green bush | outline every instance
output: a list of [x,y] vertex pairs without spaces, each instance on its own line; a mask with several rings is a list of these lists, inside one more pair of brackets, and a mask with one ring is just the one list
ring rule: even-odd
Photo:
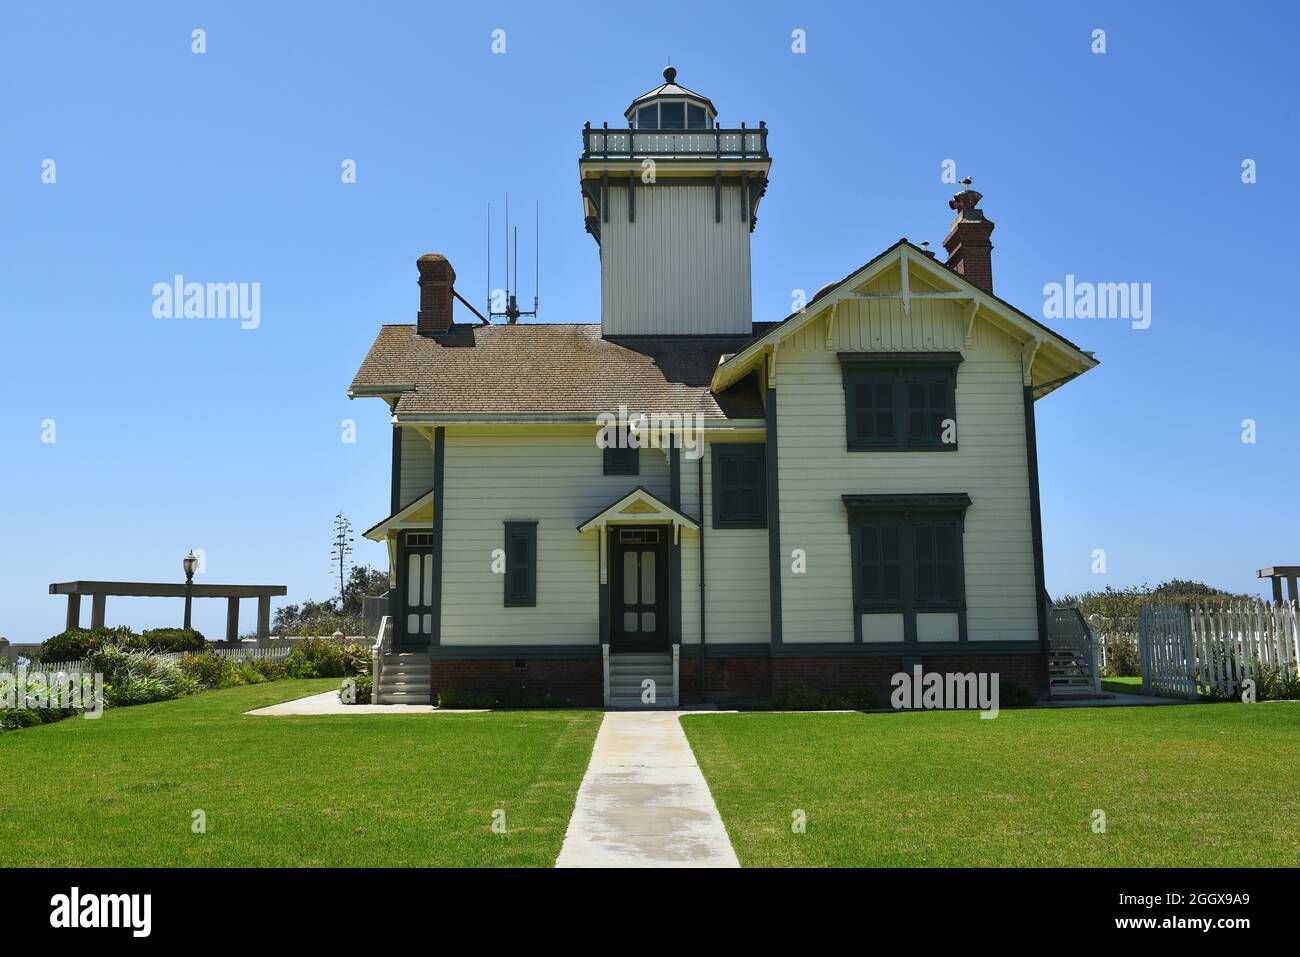
[[203,634],[193,630],[166,628],[153,629],[137,634],[126,627],[94,629],[69,629],[46,640],[37,656],[43,662],[78,661],[86,658],[95,651],[108,645],[134,650],[152,651],[159,653],[179,653],[205,650],[206,644]]
[[138,637],[138,646],[159,653],[177,653],[200,652],[206,650],[206,641],[204,636],[196,630],[179,628],[157,628],[143,631]]
[[[262,681],[276,681],[288,677],[287,669],[284,664],[263,659],[255,658],[249,658],[242,663],[241,672],[257,676]],[[250,681],[249,683],[258,683]]]
[[336,642],[321,638],[305,638],[294,645],[285,663],[289,677],[300,678],[343,677],[345,672],[345,662],[343,648]]
[[180,665],[174,661],[161,658],[152,651],[131,649],[117,645],[109,644],[92,650],[86,659],[91,671],[103,673],[105,684],[118,683],[128,678],[155,678],[172,685],[182,673]]
[[360,705],[372,703],[372,696],[373,688],[371,675],[365,674],[346,678],[339,692],[340,701],[345,705],[352,704]]
[[349,642],[343,647],[344,667],[344,673],[351,676],[360,675],[369,675],[371,670],[371,652],[369,646],[356,642]]
[[203,688],[216,689],[238,685],[244,683],[237,667],[230,659],[217,654],[213,651],[207,650],[200,654],[186,655],[181,662],[182,673],[191,678]]
[[1136,634],[1122,636],[1117,634],[1113,636],[1107,635],[1099,636],[1106,648],[1106,660],[1105,677],[1140,677],[1140,654]]
[[1015,680],[1004,676],[999,679],[998,708],[1030,707],[1036,705],[1038,701],[1038,696]]
[[128,706],[172,699],[178,696],[180,692],[176,680],[166,681],[156,676],[129,674],[112,684],[105,683],[105,697],[109,703],[118,706]]
[[806,711],[837,710],[868,710],[879,706],[872,695],[864,690],[836,693],[827,692],[804,684],[796,684],[784,688],[769,700],[768,707],[773,710]]
[[[0,732],[50,723],[81,713],[81,708],[26,707],[27,694],[39,694],[43,689],[35,681],[29,680],[25,689],[16,688],[16,674],[0,673],[0,702],[7,702],[13,695],[15,707],[6,707],[0,703]],[[71,679],[82,683],[82,701],[91,701],[93,694],[93,678],[83,675]]]
[[127,645],[138,637],[127,628],[86,629],[76,628],[66,630],[44,641],[36,657],[42,662],[60,662],[79,661],[86,658],[94,651],[107,645]]
[[205,690],[197,680],[190,676],[183,673],[175,680],[175,686],[178,696],[187,696],[197,694]]
[[496,707],[497,701],[495,696],[461,691],[452,689],[439,692],[437,696],[437,707],[447,709],[490,709]]

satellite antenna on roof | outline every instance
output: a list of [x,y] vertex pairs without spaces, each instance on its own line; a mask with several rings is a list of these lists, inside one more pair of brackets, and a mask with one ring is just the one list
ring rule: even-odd
[[[500,304],[491,283],[491,207],[489,202],[487,214],[487,274],[488,283],[487,314],[490,318],[505,317],[509,324],[515,324],[521,316],[537,317],[538,313],[539,267],[540,262],[539,245],[539,202],[535,206],[535,236],[534,247],[535,261],[534,300],[532,310],[520,310],[517,303],[518,283],[518,227],[514,226],[512,234],[509,216],[509,198],[507,193],[505,198],[506,260],[506,282],[503,290],[504,302],[501,309],[495,307]],[[511,241],[513,237],[513,267],[514,285],[512,288]]]

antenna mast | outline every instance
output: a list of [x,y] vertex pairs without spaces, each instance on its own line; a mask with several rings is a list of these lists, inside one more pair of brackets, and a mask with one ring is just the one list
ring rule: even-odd
[[[488,316],[493,318],[502,317],[510,324],[515,324],[521,316],[537,317],[539,309],[540,244],[540,202],[535,203],[535,287],[533,308],[529,311],[521,310],[517,303],[518,281],[518,225],[512,229],[509,218],[509,197],[507,192],[505,196],[505,218],[506,234],[505,238],[506,278],[504,290],[505,301],[504,310],[493,309],[493,291],[491,287],[491,207],[488,203],[487,247],[488,263]],[[513,287],[512,283],[511,244],[513,238]]]

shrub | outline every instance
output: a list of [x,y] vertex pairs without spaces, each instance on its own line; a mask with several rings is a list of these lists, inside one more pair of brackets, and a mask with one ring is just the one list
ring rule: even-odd
[[286,666],[280,663],[258,658],[249,658],[242,663],[241,670],[246,673],[255,674],[261,681],[276,681],[288,677]]
[[[29,679],[25,688],[18,688],[16,675],[0,672],[0,732],[7,731],[49,723],[81,713],[83,708],[26,707],[28,694],[40,695],[50,690]],[[71,676],[73,682],[82,682],[82,701],[90,701],[93,695],[93,679],[89,676]],[[14,707],[5,707],[12,695]]]
[[172,699],[180,694],[176,681],[166,681],[156,676],[148,675],[127,674],[124,678],[105,686],[105,696],[109,703],[119,706],[128,706]]
[[784,688],[770,699],[768,707],[774,710],[809,711],[832,710],[863,710],[879,707],[872,695],[864,690],[836,693],[827,692],[804,684],[796,684]]
[[490,695],[453,690],[439,691],[437,698],[437,704],[438,708],[455,709],[488,709],[496,707],[496,698]]
[[153,652],[142,650],[135,650],[116,645],[108,644],[93,650],[86,659],[92,672],[103,673],[105,684],[118,683],[128,678],[155,678],[172,685],[182,673],[180,665],[173,661],[161,658]]
[[372,703],[372,694],[373,688],[371,675],[365,674],[347,678],[340,689],[339,693],[340,701],[346,705],[354,704],[359,705]]
[[173,628],[158,628],[143,631],[138,637],[138,646],[160,653],[174,653],[201,652],[206,649],[206,640],[201,633],[193,629]]
[[76,628],[66,630],[44,641],[36,657],[42,662],[54,662],[77,661],[87,658],[92,652],[107,645],[126,645],[138,638],[127,628],[86,629]]
[[1015,680],[1004,676],[999,679],[998,708],[1019,707],[1030,707],[1036,705],[1038,701],[1038,696]]
[[231,660],[210,650],[185,656],[181,663],[181,671],[204,688],[213,689],[228,687],[244,683],[238,669]]
[[349,642],[344,646],[343,651],[345,675],[369,675],[371,670],[371,652],[369,646],[356,642]]
[[288,674],[293,678],[343,677],[345,670],[344,652],[338,643],[321,638],[305,638],[295,644],[285,663]]
[[1140,677],[1140,655],[1136,634],[1117,633],[1098,636],[1105,646],[1106,654],[1105,677]]
[[186,674],[182,673],[175,681],[175,686],[178,696],[187,696],[197,694],[204,690],[203,686],[194,678]]

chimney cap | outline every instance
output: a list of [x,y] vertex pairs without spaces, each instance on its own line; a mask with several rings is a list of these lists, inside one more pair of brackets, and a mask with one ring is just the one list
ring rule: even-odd
[[428,253],[421,255],[416,262],[443,261],[447,261],[447,257],[442,254],[436,253]]
[[953,196],[948,205],[952,209],[962,213],[975,211],[979,203],[983,199],[983,194],[971,188],[967,187]]

